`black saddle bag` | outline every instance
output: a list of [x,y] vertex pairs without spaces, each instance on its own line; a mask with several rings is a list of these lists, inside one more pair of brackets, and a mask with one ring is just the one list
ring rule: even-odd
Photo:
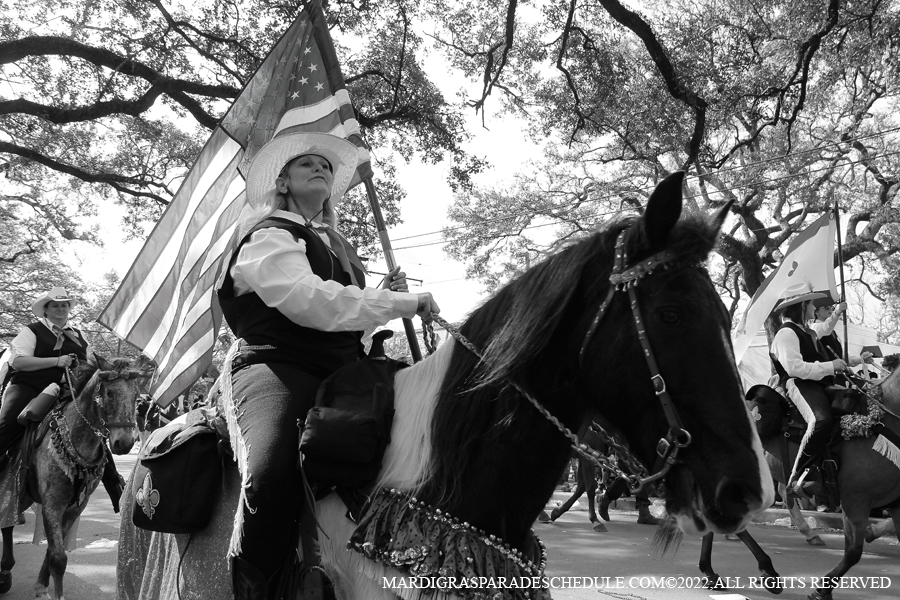
[[301,432],[299,468],[303,471],[308,480],[330,487],[353,488],[364,486],[373,482],[381,469],[383,456],[389,442],[394,411],[393,394],[393,380],[397,370],[408,365],[391,359],[379,358],[361,360],[347,365],[323,381],[317,393],[315,405],[308,413]]
[[747,393],[745,399],[760,438],[764,440],[780,433],[783,422],[790,408],[788,401],[774,389],[766,385],[757,385],[750,388]]
[[140,452],[131,483],[134,502],[132,521],[135,526],[148,530],[169,533],[191,533],[201,530],[208,525],[217,496],[221,489],[223,469],[218,434],[205,421],[192,423],[176,421],[153,432]]

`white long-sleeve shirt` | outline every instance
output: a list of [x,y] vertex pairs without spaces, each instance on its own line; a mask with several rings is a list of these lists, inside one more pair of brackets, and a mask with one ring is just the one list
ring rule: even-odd
[[[306,253],[306,243],[302,240],[295,240],[290,232],[276,228],[266,228],[254,232],[240,250],[230,272],[234,282],[234,294],[238,296],[254,291],[267,306],[274,308],[299,325],[325,331],[363,331],[386,323],[392,319],[415,316],[418,300],[416,294],[372,288],[361,289],[355,286],[344,286],[335,281],[324,280],[313,272]],[[303,225],[305,220],[292,213],[278,210],[271,215]],[[326,234],[319,235],[330,249],[330,242]]]
[[796,333],[791,329],[786,327],[779,330],[774,337],[771,348],[772,353],[783,367],[789,377],[818,381],[825,377],[834,375],[834,365],[830,362],[807,362],[803,360],[800,350],[800,342]]
[[824,321],[812,321],[807,324],[817,335],[820,338],[830,335],[834,330],[841,317],[841,313],[835,311]]

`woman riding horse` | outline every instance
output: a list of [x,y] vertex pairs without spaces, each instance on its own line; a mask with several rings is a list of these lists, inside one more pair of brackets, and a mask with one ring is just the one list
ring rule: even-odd
[[400,317],[427,316],[440,310],[429,293],[408,294],[405,274],[395,267],[386,278],[382,289],[365,288],[364,270],[351,245],[336,231],[338,203],[349,185],[357,165],[358,150],[352,143],[339,137],[287,128],[278,133],[256,156],[247,176],[247,198],[256,211],[241,224],[241,240],[218,294],[226,321],[239,339],[231,349],[232,401],[225,400],[229,430],[244,485],[231,549],[233,584],[236,599],[266,599],[268,586],[293,541],[304,500],[302,482],[296,467],[299,436],[297,425],[312,406],[320,381],[342,366],[362,357],[361,332]]
[[[93,361],[93,352],[80,330],[68,324],[70,312],[75,300],[63,287],[55,287],[40,296],[32,303],[32,312],[39,320],[22,328],[10,346],[11,355],[9,361],[12,373],[0,407],[0,472],[5,469],[26,427],[18,422],[18,416],[31,400],[51,386],[51,391],[67,387],[64,376],[65,370],[77,361]],[[119,501],[124,483],[116,470],[111,453],[106,449],[107,465],[102,481],[111,498],[115,512],[119,511]],[[62,397],[72,392],[67,391],[58,395]]]

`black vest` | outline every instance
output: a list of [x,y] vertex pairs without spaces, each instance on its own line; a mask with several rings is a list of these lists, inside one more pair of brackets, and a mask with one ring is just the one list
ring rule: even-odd
[[[68,335],[64,335],[62,347],[57,350],[53,349],[57,341],[56,335],[41,322],[36,322],[27,326],[34,334],[37,339],[33,356],[39,358],[57,357],[70,354],[74,354],[81,361],[86,361],[87,344],[81,332],[73,328],[66,329],[67,333],[76,335],[81,345],[72,340]],[[23,371],[17,370],[10,376],[10,383],[28,385],[37,389],[42,390],[51,383],[60,383],[66,370],[61,367],[52,367],[33,371]]]
[[[814,338],[815,332],[811,333],[801,326],[791,322],[785,322],[779,327],[778,331],[787,328],[793,331],[798,337],[801,356],[804,361],[812,363],[817,362],[831,362],[827,358],[823,356],[816,346]],[[770,354],[774,366],[779,378],[779,382],[783,385],[785,381],[789,378],[784,368],[777,359],[774,354]],[[833,382],[833,376],[828,376],[818,381],[824,385],[831,385]]]
[[[831,360],[835,358],[843,358],[843,346],[835,331],[832,333],[826,336],[819,338],[819,341],[826,350],[829,355],[826,359]],[[834,353],[832,356],[828,351],[829,347]]]
[[[324,378],[342,366],[363,357],[362,332],[352,331],[327,332],[296,324],[276,309],[269,307],[252,291],[239,296],[234,296],[234,284],[230,271],[241,247],[255,231],[266,228],[278,228],[289,232],[297,239],[302,239],[306,244],[306,255],[314,273],[324,280],[333,280],[345,286],[352,285],[351,277],[342,269],[339,261],[315,231],[289,220],[273,217],[258,224],[243,238],[233,254],[218,296],[225,320],[237,337],[254,346],[273,346],[275,350],[254,350],[251,358],[240,361],[245,363],[278,362],[294,364],[313,375]],[[365,282],[363,272],[352,265],[358,282]]]

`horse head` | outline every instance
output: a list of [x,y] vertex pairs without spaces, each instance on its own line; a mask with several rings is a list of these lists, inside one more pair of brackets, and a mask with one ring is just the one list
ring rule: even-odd
[[881,384],[882,400],[887,408],[896,414],[900,414],[900,366],[894,368],[892,372],[887,376]]
[[98,369],[82,393],[99,394],[97,404],[109,433],[110,449],[117,454],[127,454],[134,444],[135,412],[141,390],[150,376],[149,372],[142,368],[134,368],[128,359],[118,358],[111,361],[96,354]]
[[[775,497],[772,482],[758,436],[747,414],[730,340],[730,318],[703,265],[714,245],[730,204],[711,217],[681,219],[683,173],[676,173],[663,180],[652,193],[643,216],[613,229],[619,240],[614,259],[622,260],[622,274],[610,273],[610,264],[600,261],[588,268],[580,286],[588,307],[609,303],[594,333],[582,343],[582,393],[592,399],[593,407],[623,433],[636,457],[652,472],[666,459],[672,464],[664,479],[667,510],[687,532],[740,532],[755,513],[769,506]],[[597,309],[593,307],[576,319],[575,338],[590,330]],[[612,294],[609,281],[629,291]],[[682,446],[673,457],[672,446]]]

